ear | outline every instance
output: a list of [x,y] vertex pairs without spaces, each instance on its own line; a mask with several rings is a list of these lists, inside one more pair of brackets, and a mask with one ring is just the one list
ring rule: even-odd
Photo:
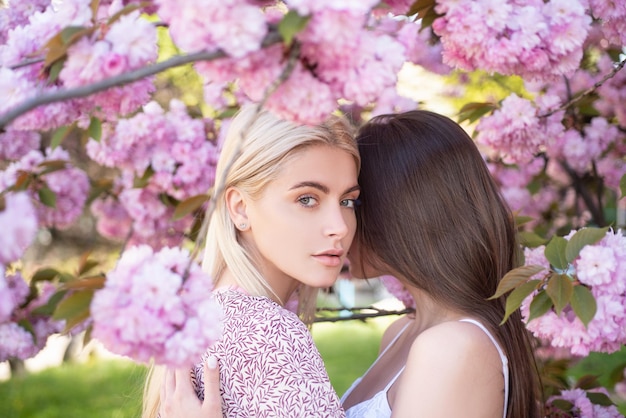
[[237,229],[244,231],[249,228],[248,216],[246,210],[247,208],[245,196],[237,187],[230,187],[225,192],[225,199],[231,220]]

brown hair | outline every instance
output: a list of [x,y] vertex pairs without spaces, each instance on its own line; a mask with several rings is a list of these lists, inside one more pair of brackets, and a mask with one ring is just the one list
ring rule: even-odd
[[394,115],[379,115],[361,128],[357,136],[362,168],[359,177],[362,205],[357,211],[357,230],[355,240],[359,240],[360,248],[394,270],[439,303],[482,320],[498,338],[509,361],[510,373],[510,396],[507,418],[531,418],[540,416],[540,386],[529,334],[525,328],[519,311],[515,312],[504,325],[499,326],[505,311],[505,299],[487,300],[496,290],[499,280],[510,270],[518,265],[518,250],[514,220],[474,142],[460,126],[445,116],[422,110],[417,110]]

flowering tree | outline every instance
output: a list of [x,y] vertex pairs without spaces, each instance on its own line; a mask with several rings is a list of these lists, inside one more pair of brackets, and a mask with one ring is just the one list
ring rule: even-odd
[[[179,365],[191,362],[220,332],[219,311],[209,298],[210,281],[193,261],[204,232],[204,215],[221,186],[214,183],[214,168],[230,115],[244,102],[255,101],[282,116],[303,123],[316,123],[333,111],[343,111],[359,122],[375,114],[412,109],[418,104],[395,91],[399,71],[405,64],[468,81],[478,69],[496,80],[514,77],[524,85],[503,95],[487,93],[460,108],[459,121],[469,123],[506,198],[519,217],[521,241],[526,248],[526,265],[507,274],[497,294],[509,293],[507,311],[522,308],[530,330],[546,345],[568,349],[571,355],[616,351],[626,344],[626,244],[619,227],[623,226],[626,162],[626,78],[623,47],[626,43],[626,3],[607,0],[224,0],[8,0],[0,10],[0,190],[0,360],[33,357],[51,333],[91,330],[109,349],[143,362],[152,358],[163,364]],[[60,230],[72,226],[86,210],[96,218],[98,234],[120,244],[121,256],[111,272],[94,273],[94,261],[84,256],[73,275],[49,266],[23,278],[18,262],[41,228]],[[619,416],[605,389],[587,381],[550,385],[547,415]],[[195,112],[179,98],[159,102],[160,73],[187,64],[201,81],[203,101]],[[65,147],[74,139],[91,163],[107,169],[105,178],[93,175]],[[384,280],[395,293],[399,291],[392,278]],[[167,42],[176,53],[164,56]]]

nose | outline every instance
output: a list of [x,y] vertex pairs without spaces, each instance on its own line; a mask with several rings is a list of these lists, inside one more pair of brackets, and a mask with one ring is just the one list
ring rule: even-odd
[[355,218],[354,212],[339,205],[336,206],[332,205],[327,212],[324,230],[324,234],[328,236],[342,238],[348,235],[352,226],[356,221],[352,222],[348,217]]

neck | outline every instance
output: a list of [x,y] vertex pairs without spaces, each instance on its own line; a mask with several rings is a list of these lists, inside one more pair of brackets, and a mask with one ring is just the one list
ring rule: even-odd
[[282,306],[287,302],[300,283],[296,281],[290,286],[275,286],[273,282],[268,282],[272,290],[271,292],[265,292],[261,295],[259,295],[252,289],[248,289],[239,282],[228,268],[226,268],[214,284],[215,288],[224,287],[231,287],[229,286],[239,287],[245,290],[248,294],[260,296],[266,296]]
[[458,320],[468,316],[438,302],[421,290],[411,286],[405,285],[413,297],[416,305],[415,310],[415,314],[414,325],[420,332],[439,324],[446,322]]

